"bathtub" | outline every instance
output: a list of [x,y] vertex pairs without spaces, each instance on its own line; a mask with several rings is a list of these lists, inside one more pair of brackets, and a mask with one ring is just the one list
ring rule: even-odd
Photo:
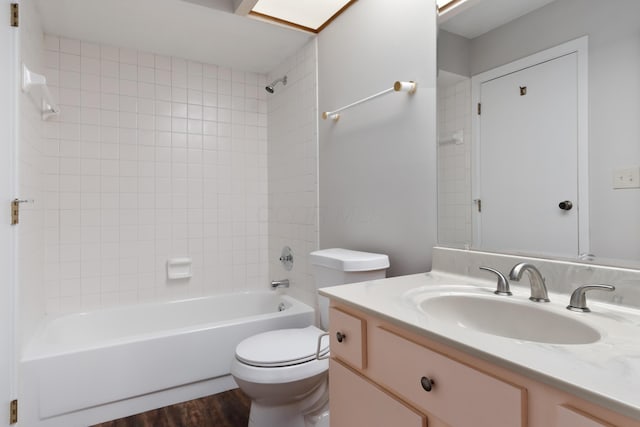
[[230,376],[230,364],[237,344],[246,337],[268,330],[283,328],[304,327],[314,323],[315,315],[311,307],[285,295],[267,291],[221,295],[173,302],[148,304],[67,315],[45,320],[26,348],[20,363],[21,389],[21,425],[63,426],[88,425],[211,394],[236,387]]

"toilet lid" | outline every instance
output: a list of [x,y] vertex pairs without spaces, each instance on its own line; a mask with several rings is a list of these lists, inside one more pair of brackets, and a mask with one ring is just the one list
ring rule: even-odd
[[[278,367],[289,366],[310,361],[316,359],[316,353],[318,337],[325,332],[312,325],[306,328],[277,330],[255,335],[244,340],[236,347],[236,358],[241,362],[249,365],[261,367]],[[320,352],[321,356],[327,355],[329,348],[329,341],[328,336],[323,338]]]

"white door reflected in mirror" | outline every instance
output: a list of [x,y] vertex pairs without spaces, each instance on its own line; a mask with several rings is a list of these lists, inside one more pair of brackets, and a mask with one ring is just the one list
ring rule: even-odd
[[530,251],[561,256],[578,256],[578,209],[567,209],[569,205],[565,200],[578,200],[578,86],[577,53],[570,54],[480,83],[481,114],[477,117],[479,139],[475,145],[478,150],[479,160],[475,166],[477,192],[474,198],[481,200],[481,209],[474,210],[473,215],[476,231],[474,246],[497,251],[510,251],[526,248]]

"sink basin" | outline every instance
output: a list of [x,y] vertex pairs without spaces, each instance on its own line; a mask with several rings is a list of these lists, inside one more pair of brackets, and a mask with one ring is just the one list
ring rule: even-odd
[[486,333],[515,339],[554,344],[586,344],[598,341],[601,337],[600,333],[595,329],[576,319],[552,311],[547,307],[533,303],[510,300],[506,298],[489,296],[462,294],[449,294],[428,298],[420,303],[420,309],[430,317],[462,327]]

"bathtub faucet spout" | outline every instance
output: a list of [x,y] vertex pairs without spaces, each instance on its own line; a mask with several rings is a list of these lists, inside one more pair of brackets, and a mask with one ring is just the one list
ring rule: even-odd
[[274,290],[281,287],[285,288],[289,288],[289,286],[290,284],[288,279],[284,279],[280,280],[275,280],[271,282],[271,289],[275,289]]

